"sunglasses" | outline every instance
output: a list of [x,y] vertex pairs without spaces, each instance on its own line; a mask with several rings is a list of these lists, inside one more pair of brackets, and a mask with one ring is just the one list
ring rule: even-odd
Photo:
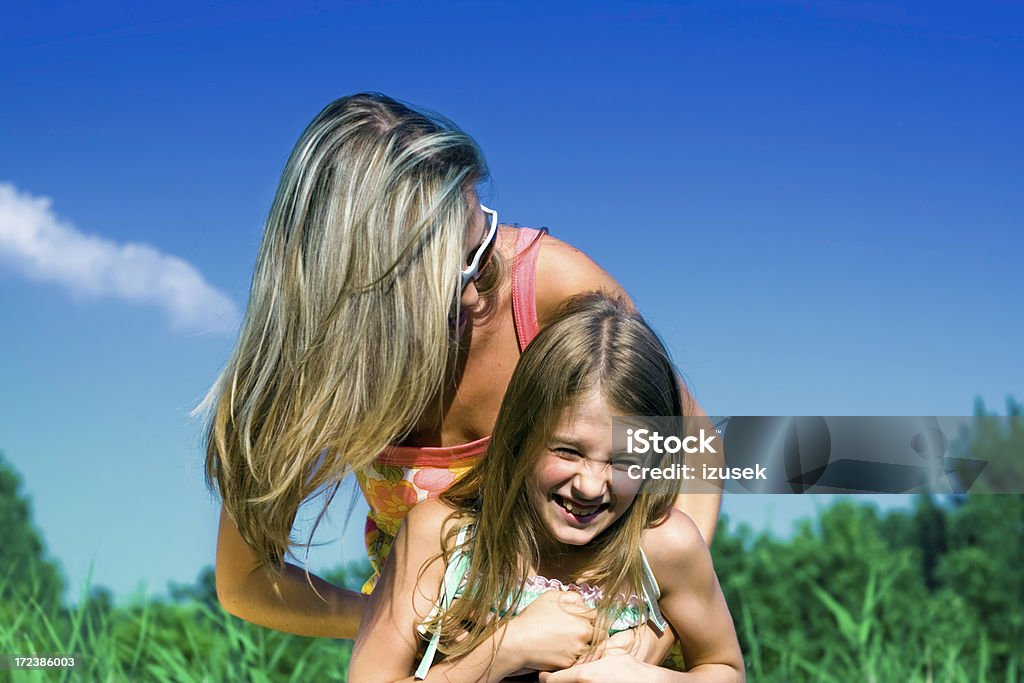
[[476,281],[492,257],[496,241],[498,222],[497,212],[481,204],[480,206],[489,223],[482,241],[471,257],[467,262],[466,268],[461,271],[461,291],[471,282]]

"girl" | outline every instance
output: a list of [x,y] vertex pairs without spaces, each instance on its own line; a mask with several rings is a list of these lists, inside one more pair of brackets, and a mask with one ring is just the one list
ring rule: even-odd
[[[669,357],[654,333],[625,306],[598,294],[572,300],[562,316],[545,328],[521,357],[503,401],[487,457],[440,499],[420,504],[407,516],[360,628],[349,676],[360,683],[409,680],[411,675],[431,681],[497,681],[525,670],[551,671],[569,668],[578,658],[605,644],[611,631],[616,647],[629,643],[630,631],[647,622],[662,632],[670,626],[679,639],[688,672],[675,672],[645,664],[623,651],[547,677],[547,681],[597,680],[620,681],[668,680],[743,681],[744,669],[735,631],[702,537],[690,518],[672,507],[677,487],[669,480],[635,478],[640,462],[622,448],[624,434],[613,435],[613,415],[673,417],[680,434],[683,428],[684,403]],[[671,465],[671,455],[656,464]]]
[[[213,412],[207,436],[206,471],[222,502],[216,561],[216,588],[221,603],[229,613],[265,626],[307,636],[354,637],[366,596],[338,588],[284,560],[296,544],[290,533],[299,506],[319,491],[333,492],[346,473],[355,472],[370,508],[366,527],[367,551],[376,572],[383,565],[403,515],[418,502],[438,495],[485,453],[504,390],[521,351],[565,299],[586,290],[622,291],[616,282],[580,252],[537,231],[499,226],[496,212],[481,206],[474,186],[488,175],[484,159],[474,140],[442,117],[425,115],[381,94],[365,93],[342,98],[328,105],[305,130],[287,161],[267,222],[254,273],[247,311],[236,348],[207,400]],[[677,499],[710,540],[717,517],[719,495],[688,495]]]

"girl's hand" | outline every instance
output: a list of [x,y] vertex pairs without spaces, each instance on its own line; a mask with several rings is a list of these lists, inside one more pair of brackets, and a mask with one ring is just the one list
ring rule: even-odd
[[588,647],[593,633],[593,625],[596,614],[595,610],[586,606],[580,594],[575,592],[550,591],[541,595],[521,613],[510,620],[505,628],[505,635],[499,646],[503,657],[523,668],[545,671],[556,671],[570,667]]
[[584,664],[578,664],[564,670],[551,673],[541,673],[539,677],[540,683],[619,683],[626,681],[633,683],[654,683],[661,680],[666,670],[640,661],[626,651],[613,649],[606,651],[604,658]]
[[600,659],[608,652],[616,651],[625,652],[636,657],[639,661],[657,665],[664,661],[670,651],[675,640],[675,634],[668,628],[665,633],[659,633],[652,626],[650,621],[639,627],[618,632],[606,639],[593,651],[584,655],[576,663],[581,664]]

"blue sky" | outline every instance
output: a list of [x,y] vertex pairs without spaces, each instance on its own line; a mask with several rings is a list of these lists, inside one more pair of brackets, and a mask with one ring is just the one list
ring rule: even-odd
[[[584,250],[621,281],[668,342],[702,404],[711,414],[948,415],[969,413],[976,395],[998,409],[1008,393],[1024,394],[1020,314],[1024,91],[1024,9],[1016,2],[732,2],[674,3],[468,3],[356,2],[302,7],[263,3],[178,3],[149,7],[118,3],[36,3],[5,7],[0,25],[0,425],[0,448],[21,473],[48,546],[77,586],[93,561],[94,579],[124,597],[142,582],[160,592],[169,580],[190,581],[213,557],[217,508],[202,485],[200,427],[189,415],[231,350],[235,317],[244,306],[262,223],[285,158],[303,127],[327,101],[346,93],[376,89],[448,115],[479,140],[494,171],[490,201],[507,221],[542,226]],[[732,517],[781,530],[816,504],[811,500],[734,496],[725,505]],[[314,568],[360,553],[358,523],[342,541],[314,552]]]

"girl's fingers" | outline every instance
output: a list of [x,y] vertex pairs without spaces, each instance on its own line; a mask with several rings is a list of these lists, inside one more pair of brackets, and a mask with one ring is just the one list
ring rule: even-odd
[[597,649],[592,652],[587,653],[577,659],[577,664],[582,664],[597,660],[606,656],[619,655],[629,655],[630,651],[614,645],[609,645],[601,644]]
[[558,600],[560,606],[567,612],[571,614],[581,616],[591,620],[595,619],[597,615],[596,608],[589,607],[578,593],[571,591],[560,593]]

